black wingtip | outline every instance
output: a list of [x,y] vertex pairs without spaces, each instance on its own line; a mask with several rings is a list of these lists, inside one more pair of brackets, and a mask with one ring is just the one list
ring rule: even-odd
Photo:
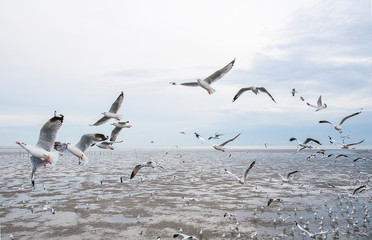
[[32,186],[35,187],[35,181],[33,180],[31,180]]
[[120,177],[120,182],[123,183],[123,177]]

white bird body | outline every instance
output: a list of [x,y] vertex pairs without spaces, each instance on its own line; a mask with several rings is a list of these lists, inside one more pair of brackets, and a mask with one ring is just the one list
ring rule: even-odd
[[70,144],[71,143],[67,143],[67,150],[75,156],[79,158],[79,163],[80,165],[80,160],[84,160],[83,161],[87,160],[87,157],[86,156],[82,150],[75,146]]
[[[42,159],[43,161],[48,160],[49,163],[51,164],[57,162],[59,157],[59,154],[55,152],[46,151],[46,150],[40,147],[34,146],[21,142],[15,142],[22,147],[27,151],[34,157]],[[44,165],[45,167],[45,164]]]
[[297,138],[293,137],[289,139],[291,140],[289,141],[294,141],[295,139],[298,143],[297,150],[296,152],[298,152],[306,148],[307,148],[311,149],[312,147],[313,146],[306,144],[309,143],[311,141],[316,143],[320,145],[322,144],[318,141],[312,138],[305,138],[307,139],[303,142],[300,142]]
[[213,94],[216,90],[211,87],[209,83],[204,80],[198,79],[197,80],[197,81],[200,87],[204,88],[209,94]]
[[322,101],[321,96],[320,96],[317,101],[317,106],[315,106],[309,103],[306,104],[311,107],[316,108],[315,112],[316,111],[319,111],[323,109],[327,108],[327,104],[322,104]]
[[355,116],[361,113],[361,111],[354,113],[345,117],[341,120],[339,124],[333,124],[330,122],[326,120],[322,120],[318,122],[321,123],[327,123],[333,125],[335,129],[341,133],[342,133],[342,126],[341,126],[345,120],[346,120],[351,117]]
[[96,146],[102,149],[107,149],[114,150],[114,147],[111,145],[115,142],[99,142],[95,144]]
[[118,120],[120,120],[121,116],[120,114],[109,112],[103,112],[102,114],[107,117],[110,118],[114,118]]
[[110,124],[116,126],[114,127],[123,128],[130,128],[133,126],[126,123],[129,123],[129,121],[125,121],[127,122],[120,122]]

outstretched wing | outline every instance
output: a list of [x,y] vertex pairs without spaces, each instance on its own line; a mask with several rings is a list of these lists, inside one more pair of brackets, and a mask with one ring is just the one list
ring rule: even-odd
[[291,175],[295,174],[299,172],[298,170],[294,171],[293,171],[287,174],[287,178],[289,179]]
[[320,120],[319,123],[327,123],[333,125],[332,123],[326,120]]
[[56,137],[58,131],[62,125],[64,117],[63,115],[58,115],[60,116],[55,116],[48,120],[41,129],[40,132],[39,138],[37,143],[36,146],[40,147],[46,150],[47,151],[51,151],[52,148],[55,141]]
[[241,133],[239,133],[239,134],[235,136],[235,137],[230,139],[219,145],[220,146],[222,147],[223,146],[230,142],[235,140],[236,138],[240,136]]
[[246,91],[248,91],[252,89],[252,87],[247,87],[249,88],[242,88],[238,91],[234,97],[232,102],[236,101],[240,96],[240,95]]
[[205,81],[209,84],[210,84],[220,79],[221,78],[232,69],[233,65],[234,65],[235,59],[234,60],[221,69],[215,72],[211,75],[209,76],[205,79],[203,80]]
[[254,166],[256,161],[254,160],[246,170],[244,174],[244,181],[247,177],[249,172],[253,167]]
[[364,138],[362,141],[355,143],[347,144],[347,146],[350,146],[359,144],[364,142]]
[[306,104],[311,107],[316,108],[318,107],[307,102]]
[[355,116],[361,113],[361,111],[354,113],[345,117],[340,121],[339,125],[340,125],[346,120],[351,117]]
[[319,142],[319,141],[312,138],[306,138],[306,140],[302,143],[306,144],[311,141],[312,141],[320,145],[322,144]]
[[257,89],[262,92],[263,92],[267,93],[270,98],[276,103],[276,102],[269,92],[263,87],[258,87]]
[[93,126],[97,126],[102,125],[102,124],[107,122],[110,118],[105,116],[102,117],[102,118],[97,121],[97,122],[92,125]]
[[103,134],[97,133],[92,133],[90,134],[86,134],[82,136],[80,140],[75,146],[81,150],[81,151],[85,152],[93,143],[103,141],[107,139],[108,137]]
[[110,141],[114,141],[112,142],[116,141],[117,137],[119,133],[122,129],[123,128],[116,127],[112,130],[111,134]]
[[208,141],[206,140],[199,135],[198,133],[194,133],[197,138],[203,141]]
[[322,105],[322,103],[321,94],[317,101],[317,106],[319,109]]
[[131,174],[130,179],[134,178],[134,177],[143,166],[142,164],[137,164],[139,165],[136,165]]
[[199,84],[198,82],[184,82],[186,83],[181,83],[180,85],[192,87],[196,87],[200,85]]
[[240,180],[240,178],[226,169],[224,169],[226,173],[230,174],[232,176],[238,180],[239,182]]
[[123,101],[124,95],[122,91],[121,93],[112,105],[109,111],[109,112],[116,113],[117,113],[117,112],[119,109]]

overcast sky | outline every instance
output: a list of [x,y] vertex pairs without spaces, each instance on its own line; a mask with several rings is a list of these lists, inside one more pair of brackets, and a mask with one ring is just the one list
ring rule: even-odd
[[[41,126],[52,116],[55,110],[66,118],[56,138],[60,141],[76,143],[84,133],[98,132],[109,135],[113,127],[108,124],[97,127],[88,126],[100,118],[123,90],[125,97],[119,113],[134,126],[130,129],[124,129],[118,137],[124,141],[121,146],[148,146],[152,140],[155,146],[205,146],[192,133],[197,132],[206,138],[217,132],[225,135],[213,143],[219,143],[244,131],[231,145],[263,146],[265,142],[270,146],[294,146],[288,139],[294,136],[302,140],[312,136],[328,146],[328,135],[340,141],[340,136],[350,135],[349,143],[365,139],[364,146],[372,145],[372,32],[371,0],[305,1],[289,0],[233,1],[86,1],[0,1],[0,82],[0,146],[15,146],[15,140],[36,144]],[[207,77],[230,62],[235,58],[236,62],[232,70],[212,86],[217,91],[211,96],[204,89],[169,85],[170,81],[179,83]],[[276,104],[265,94],[244,93],[235,103],[232,98],[241,87],[264,86],[275,99]],[[328,120],[337,124],[344,116],[362,110],[361,114],[344,122],[343,134],[339,134],[331,125],[319,124],[318,120]],[[316,112],[305,103],[315,104],[320,94],[329,108]],[[296,97],[290,96],[292,87],[298,91]],[[300,95],[305,98],[305,102],[299,100]],[[180,135],[179,131],[185,131],[187,135]]]

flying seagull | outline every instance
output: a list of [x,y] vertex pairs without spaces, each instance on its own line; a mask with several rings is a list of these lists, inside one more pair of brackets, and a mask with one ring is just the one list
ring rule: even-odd
[[255,161],[253,161],[250,165],[245,171],[243,176],[240,178],[226,169],[224,169],[226,173],[230,174],[231,175],[237,179],[239,183],[244,184],[247,178],[248,174],[250,170],[251,169],[252,169],[255,164]]
[[111,123],[111,125],[113,125],[116,127],[112,130],[111,134],[110,139],[109,141],[97,142],[95,145],[100,148],[114,150],[114,148],[112,145],[115,143],[120,143],[124,141],[116,141],[117,137],[122,129],[125,128],[131,128],[132,126],[128,124],[129,122],[130,121],[126,121],[124,122]]
[[174,234],[173,237],[173,238],[182,237],[182,240],[200,240],[196,237],[191,235],[187,235],[182,233],[176,233],[178,234]]
[[302,231],[309,235],[310,238],[316,238],[317,235],[321,235],[326,234],[330,231],[329,230],[327,231],[323,231],[316,233],[310,233],[310,232],[306,230],[297,223],[297,221],[295,221],[296,226]]
[[364,138],[362,141],[354,143],[346,144],[344,144],[340,147],[343,149],[349,149],[349,147],[355,145],[360,144],[364,142]]
[[45,123],[41,129],[38,141],[35,147],[24,143],[17,142],[20,146],[26,149],[31,155],[30,159],[31,167],[31,182],[33,186],[35,185],[34,176],[35,171],[40,167],[43,166],[45,167],[45,161],[47,161],[51,164],[58,160],[58,154],[52,153],[51,151],[58,131],[62,125],[64,117],[61,113],[58,117],[54,111],[54,116]]
[[214,93],[216,90],[211,87],[210,85],[221,78],[232,69],[233,65],[234,65],[235,59],[234,60],[221,69],[215,72],[214,73],[203,80],[199,79],[197,79],[197,82],[189,82],[181,83],[180,85],[186,86],[195,87],[199,86],[206,90],[210,95]]
[[206,140],[197,133],[196,132],[194,133],[197,138],[203,141],[208,141]]
[[269,207],[273,202],[278,202],[284,205],[284,201],[282,199],[278,198],[275,199],[271,198],[268,200],[267,206]]
[[232,102],[236,101],[240,96],[240,95],[246,91],[249,91],[250,90],[257,95],[259,91],[262,92],[266,93],[272,100],[276,103],[276,102],[269,92],[263,87],[256,87],[252,86],[247,88],[242,88],[238,91],[234,97]]
[[281,174],[277,173],[281,178],[282,180],[282,185],[284,181],[285,182],[289,182],[293,180],[295,174],[299,172],[298,170],[294,170],[296,171],[289,172],[286,177],[282,176]]
[[317,106],[313,105],[309,103],[306,104],[311,107],[316,108],[315,112],[316,111],[319,111],[323,109],[327,108],[327,104],[322,104],[322,101],[321,96],[320,96],[317,101]]
[[44,205],[43,208],[43,210],[48,211],[49,211],[53,214],[55,214],[55,210],[50,206],[48,205]]
[[215,133],[215,135],[208,138],[208,140],[215,139],[219,139],[219,135],[220,136],[224,135],[222,134]]
[[141,164],[136,165],[131,174],[130,179],[133,179],[138,172],[138,171],[144,167],[153,167],[151,168],[159,167],[163,169],[164,169],[164,168],[156,163],[157,162],[151,161],[147,161],[149,162],[145,162]]
[[91,126],[98,126],[103,124],[107,122],[110,118],[114,118],[120,121],[121,115],[117,114],[118,111],[123,101],[124,95],[122,91],[121,93],[112,105],[109,111],[108,112],[104,112],[102,113],[104,116]]
[[79,161],[78,163],[80,166],[82,160],[86,161],[88,159],[84,153],[89,147],[93,146],[96,142],[100,142],[105,140],[109,137],[103,134],[97,133],[89,133],[91,134],[86,134],[82,136],[79,142],[75,145],[71,145],[71,143],[65,143],[55,142],[54,147],[57,151],[63,151],[67,149],[70,152],[77,157],[78,157]]
[[225,150],[224,145],[225,145],[230,142],[235,140],[238,136],[240,136],[241,133],[239,133],[239,134],[232,138],[226,141],[219,145],[213,145],[213,147],[217,150],[224,152]]
[[359,187],[354,190],[352,195],[354,195],[358,193],[360,193],[364,191],[366,187],[366,185],[363,185]]
[[298,93],[295,89],[294,87],[291,92],[292,96],[294,97],[296,93]]
[[357,115],[361,113],[361,111],[354,113],[343,118],[338,125],[335,125],[330,122],[326,120],[322,120],[318,122],[321,123],[327,123],[333,125],[335,129],[341,133],[342,133],[342,126],[341,126],[343,122],[349,118]]
[[307,148],[311,149],[312,147],[311,145],[307,145],[307,143],[311,142],[311,141],[316,143],[320,145],[322,144],[319,141],[312,138],[305,138],[307,139],[303,142],[300,142],[297,138],[293,137],[289,139],[291,140],[290,141],[298,140],[296,141],[298,141],[297,152],[298,152],[306,148]]

